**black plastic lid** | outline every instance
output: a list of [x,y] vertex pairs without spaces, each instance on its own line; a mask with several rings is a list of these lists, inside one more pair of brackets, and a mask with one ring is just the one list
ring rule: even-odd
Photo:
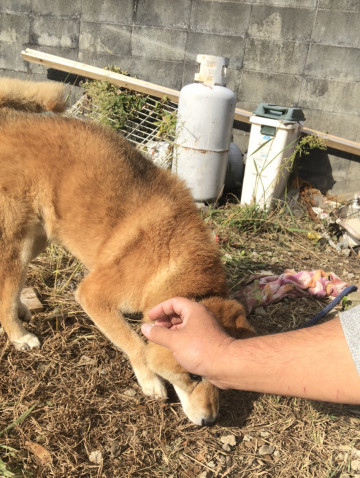
[[257,116],[280,120],[288,122],[296,122],[305,121],[305,117],[301,108],[291,108],[274,105],[273,104],[261,103],[257,108],[254,113]]

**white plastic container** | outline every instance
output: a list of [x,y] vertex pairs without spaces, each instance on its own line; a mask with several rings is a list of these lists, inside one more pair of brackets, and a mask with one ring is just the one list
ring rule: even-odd
[[[251,125],[250,135],[241,199],[241,204],[256,204],[262,207],[271,206],[273,200],[279,198],[283,192],[290,172],[289,158],[293,152],[302,129],[304,117],[302,111],[297,108],[285,108],[272,105],[261,104],[250,119]],[[258,116],[257,112],[263,113],[265,116]],[[274,119],[277,115],[280,119]]]
[[221,194],[225,180],[236,99],[235,94],[229,89],[225,87],[225,76],[228,59],[206,55],[198,55],[197,60],[200,64],[200,71],[195,76],[195,80],[200,82],[184,86],[180,92],[172,171],[184,179],[191,191],[195,201],[200,202],[210,202],[216,200]]

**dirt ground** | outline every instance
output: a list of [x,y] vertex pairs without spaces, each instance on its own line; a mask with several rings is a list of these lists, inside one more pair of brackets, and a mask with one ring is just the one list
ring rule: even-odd
[[[304,477],[328,478],[360,476],[360,407],[329,404],[291,398],[235,391],[221,391],[219,423],[209,428],[196,427],[186,418],[174,392],[169,388],[170,399],[165,403],[143,397],[125,356],[105,339],[73,299],[73,292],[84,271],[74,258],[57,246],[52,246],[30,267],[27,284],[36,290],[44,306],[43,311],[33,315],[28,328],[39,336],[42,345],[40,350],[19,353],[9,343],[4,333],[0,334],[0,477],[75,477],[184,477]],[[298,219],[296,233],[280,222],[261,229],[238,220],[238,206],[230,205],[219,209],[211,209],[204,213],[204,219],[218,236],[224,262],[232,292],[238,290],[253,273],[264,269],[278,275],[291,267],[295,271],[321,269],[334,272],[345,281],[355,285],[359,282],[359,257],[353,254],[348,257],[325,245],[314,244],[304,232],[312,227],[307,218]],[[264,334],[293,329],[322,309],[330,301],[311,298],[285,300],[258,310],[249,317],[259,333]],[[139,326],[137,319],[131,319],[135,328]]]

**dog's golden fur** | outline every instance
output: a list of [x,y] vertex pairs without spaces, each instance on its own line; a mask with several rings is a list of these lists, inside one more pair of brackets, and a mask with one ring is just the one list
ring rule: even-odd
[[33,112],[50,111],[59,113],[64,111],[66,106],[66,90],[63,84],[54,82],[35,82],[6,78],[0,78],[0,108],[6,107],[18,110]]
[[16,112],[5,109],[0,114],[0,320],[11,341],[21,350],[40,345],[38,339],[26,331],[18,317],[29,314],[19,297],[25,278],[27,265],[51,241],[59,242],[83,262],[89,272],[77,289],[76,298],[101,331],[117,346],[127,353],[145,395],[167,397],[161,377],[174,384],[188,417],[196,424],[210,424],[216,419],[218,411],[218,391],[207,381],[194,382],[188,373],[177,364],[168,350],[155,344],[147,345],[128,324],[121,313],[142,311],[146,320],[148,310],[160,302],[174,296],[183,296],[203,302],[233,335],[246,337],[254,332],[247,322],[242,305],[227,299],[226,281],[217,246],[201,218],[188,190],[176,176],[153,165],[118,134],[90,122]]

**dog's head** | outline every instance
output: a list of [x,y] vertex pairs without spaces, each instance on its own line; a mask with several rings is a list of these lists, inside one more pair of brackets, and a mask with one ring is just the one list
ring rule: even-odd
[[255,331],[246,318],[246,314],[244,306],[236,300],[224,299],[220,297],[211,297],[201,300],[201,303],[207,307],[213,314],[229,335],[238,339],[242,339],[251,337],[255,335]]
[[[210,382],[206,379],[189,373],[178,364],[169,350],[150,341],[147,348],[147,361],[152,370],[169,382],[173,385],[182,405],[184,411],[188,418],[194,423],[198,425],[211,425],[215,423],[218,417],[219,405],[219,393],[217,388]],[[243,306],[237,301],[224,299],[217,297],[211,297],[201,301],[213,314],[228,333],[235,338],[247,338],[255,335],[255,331],[248,322],[246,318]]]

